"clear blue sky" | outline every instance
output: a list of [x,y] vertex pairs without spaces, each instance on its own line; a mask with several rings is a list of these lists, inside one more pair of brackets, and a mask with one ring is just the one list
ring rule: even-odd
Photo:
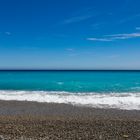
[[40,69],[140,69],[140,0],[0,0],[0,69]]

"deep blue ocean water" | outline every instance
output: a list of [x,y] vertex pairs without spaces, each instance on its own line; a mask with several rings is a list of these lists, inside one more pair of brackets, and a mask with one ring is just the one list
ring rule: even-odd
[[64,103],[68,103],[76,105],[86,105],[94,107],[107,107],[111,108],[130,109],[136,109],[140,110],[140,71],[0,71],[0,100],[18,100],[22,101],[25,100],[30,101],[45,102]]

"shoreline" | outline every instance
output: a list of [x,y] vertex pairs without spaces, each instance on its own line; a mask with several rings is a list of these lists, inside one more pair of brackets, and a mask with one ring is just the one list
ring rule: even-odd
[[[29,101],[25,101],[7,100],[9,101],[4,100],[0,100],[0,115],[29,115],[27,114],[34,115],[50,115],[67,116],[74,116],[78,115],[84,117],[88,116],[89,117],[95,117],[96,115],[100,115],[97,117],[102,117],[103,115],[108,118],[109,116],[115,118],[122,118],[127,116],[128,117],[133,119],[135,117],[140,119],[140,110],[130,110],[114,108],[106,108],[108,107],[102,108],[96,108],[88,106],[80,105],[76,105],[61,103],[49,103],[43,102]],[[104,114],[102,113],[107,112]]]
[[[63,104],[71,104],[79,106],[85,106],[95,108],[105,108],[110,109],[108,108],[127,110],[140,110],[140,93],[133,93],[129,92],[115,93],[102,93],[102,94],[94,92],[85,93],[79,92],[78,93],[63,91],[38,91],[10,90],[0,90],[0,100],[11,101],[23,101],[45,103],[51,103],[58,104],[56,103]],[[60,85],[64,83],[58,82],[56,83]]]
[[124,139],[131,139],[135,140],[140,139],[140,111],[134,110],[129,110],[107,109],[101,109],[86,107],[82,107],[65,104],[47,103],[43,103],[24,101],[4,101],[0,100],[0,135],[1,137],[13,140],[20,139],[29,139],[34,140],[43,139],[47,140],[52,139],[69,139],[97,139],[101,140],[108,139],[108,140],[115,139],[123,140]]

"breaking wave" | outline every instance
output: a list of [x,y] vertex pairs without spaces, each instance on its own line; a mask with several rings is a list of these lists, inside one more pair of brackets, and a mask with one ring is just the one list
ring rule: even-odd
[[28,101],[44,102],[49,103],[63,103],[67,104],[87,106],[97,108],[112,108],[130,110],[140,110],[140,93],[110,93],[106,94],[96,93],[77,93],[67,92],[49,91],[13,91],[1,90],[0,93],[0,100],[7,100]]

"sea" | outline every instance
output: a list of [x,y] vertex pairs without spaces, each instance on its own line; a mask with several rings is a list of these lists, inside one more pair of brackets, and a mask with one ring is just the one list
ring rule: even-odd
[[78,71],[80,70],[74,71],[67,70],[57,71],[40,71],[12,71],[0,71],[0,100],[4,100],[29,101],[41,102],[50,103],[60,103],[71,104],[75,106],[83,106],[97,108],[112,108],[128,110],[140,110],[140,71]]

